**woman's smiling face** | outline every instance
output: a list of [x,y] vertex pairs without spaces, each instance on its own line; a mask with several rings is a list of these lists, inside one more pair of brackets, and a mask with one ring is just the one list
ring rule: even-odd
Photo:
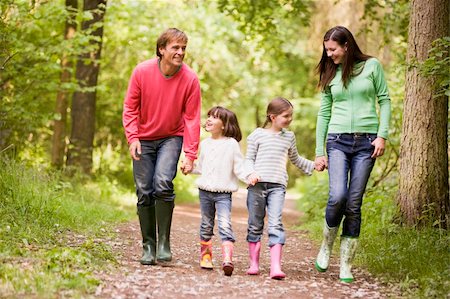
[[331,40],[327,40],[329,41],[324,41],[324,46],[328,57],[332,59],[335,65],[336,64],[341,64],[346,54],[346,46],[342,46],[337,43],[338,42]]

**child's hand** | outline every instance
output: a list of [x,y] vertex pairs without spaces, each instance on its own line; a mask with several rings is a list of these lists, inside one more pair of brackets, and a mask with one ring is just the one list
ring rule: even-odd
[[186,175],[193,171],[193,161],[187,158],[183,161],[182,167],[181,165],[180,169],[184,175]]
[[249,175],[248,179],[248,183],[253,186],[257,183],[259,182],[260,178],[260,176],[255,173],[253,173]]

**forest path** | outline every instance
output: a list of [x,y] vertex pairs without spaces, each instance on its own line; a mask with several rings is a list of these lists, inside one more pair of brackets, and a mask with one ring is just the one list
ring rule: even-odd
[[357,268],[353,270],[356,281],[351,284],[341,283],[338,278],[339,272],[338,257],[332,257],[329,269],[326,273],[320,273],[314,269],[314,260],[319,248],[309,240],[306,233],[292,228],[302,219],[300,213],[295,210],[295,199],[287,197],[283,217],[287,241],[283,249],[282,268],[287,276],[281,281],[269,279],[270,263],[266,229],[262,242],[260,266],[262,272],[257,276],[246,275],[248,264],[248,248],[246,240],[247,219],[246,200],[246,190],[240,190],[233,194],[232,224],[236,239],[233,258],[235,269],[231,277],[224,276],[221,267],[221,250],[218,235],[213,236],[213,257],[214,267],[212,271],[204,270],[199,267],[199,234],[200,212],[198,204],[180,204],[175,207],[172,227],[171,242],[173,262],[151,266],[142,266],[138,261],[141,254],[141,238],[138,220],[120,225],[117,229],[118,234],[115,239],[106,241],[111,245],[117,254],[118,266],[115,270],[98,272],[96,277],[102,281],[95,293],[95,298],[382,298],[393,297],[383,285],[364,271]]

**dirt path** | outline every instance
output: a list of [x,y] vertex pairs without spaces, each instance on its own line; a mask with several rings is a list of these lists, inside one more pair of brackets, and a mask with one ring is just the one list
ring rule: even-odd
[[153,266],[141,266],[138,261],[141,251],[139,226],[137,220],[118,227],[118,238],[109,242],[118,253],[119,265],[117,271],[97,273],[102,282],[94,296],[98,298],[296,298],[384,298],[391,297],[385,288],[372,277],[360,269],[353,270],[357,282],[350,284],[340,283],[338,277],[339,273],[338,258],[332,258],[329,270],[325,273],[318,273],[314,268],[313,264],[318,248],[309,241],[305,233],[289,229],[301,216],[292,208],[295,204],[293,199],[287,198],[284,214],[284,222],[288,239],[284,247],[282,267],[287,276],[283,282],[269,279],[269,255],[266,230],[262,241],[261,260],[261,274],[257,276],[249,276],[245,273],[248,266],[248,254],[246,241],[247,213],[245,206],[246,190],[233,194],[233,206],[232,217],[233,227],[236,237],[234,256],[235,271],[231,277],[224,276],[220,267],[221,260],[220,243],[217,236],[213,237],[213,256],[215,269],[211,271],[200,269],[198,264],[199,254],[198,234],[200,217],[198,204],[177,205],[175,209],[172,230],[171,243],[174,260],[170,263]]

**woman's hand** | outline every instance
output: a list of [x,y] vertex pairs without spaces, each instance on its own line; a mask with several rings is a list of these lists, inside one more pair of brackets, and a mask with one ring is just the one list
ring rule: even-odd
[[328,168],[328,164],[327,159],[325,156],[319,156],[315,158],[315,163],[314,161],[315,167],[315,169],[318,171],[322,171],[326,168]]
[[371,144],[375,147],[374,150],[374,151],[371,157],[374,158],[376,158],[381,156],[384,154],[385,146],[385,139],[381,137],[377,137]]

